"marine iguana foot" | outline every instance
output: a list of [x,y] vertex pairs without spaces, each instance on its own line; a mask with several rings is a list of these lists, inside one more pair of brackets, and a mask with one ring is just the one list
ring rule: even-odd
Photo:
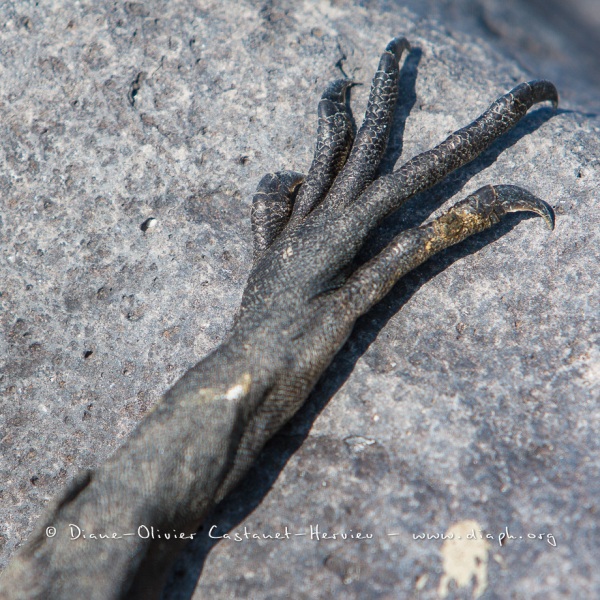
[[[252,218],[254,261],[235,323],[227,341],[183,375],[139,425],[122,447],[99,469],[79,475],[47,509],[31,537],[10,564],[0,583],[0,598],[79,599],[150,598],[159,595],[169,565],[180,549],[182,541],[139,536],[140,526],[190,536],[212,508],[240,481],[268,439],[300,408],[316,382],[350,334],[357,318],[380,300],[403,275],[439,251],[497,223],[509,211],[534,211],[553,226],[553,212],[549,205],[521,188],[505,185],[483,187],[436,219],[400,234],[372,260],[355,268],[354,259],[383,219],[413,195],[432,186],[454,170],[471,161],[519,121],[533,104],[547,100],[557,103],[557,91],[549,81],[523,83],[494,102],[486,112],[433,149],[416,156],[393,173],[375,179],[388,139],[398,94],[399,60],[409,45],[404,38],[395,39],[386,47],[373,81],[364,121],[353,142],[352,119],[344,97],[351,81],[338,79],[327,88],[319,105],[318,132],[314,159],[306,177],[288,170],[262,178],[253,201]],[[70,523],[97,537],[71,539]],[[112,540],[111,534],[133,533],[130,537]]]

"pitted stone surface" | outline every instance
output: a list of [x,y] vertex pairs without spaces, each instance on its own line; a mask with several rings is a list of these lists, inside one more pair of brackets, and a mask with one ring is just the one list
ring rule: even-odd
[[[318,97],[328,82],[344,74],[368,83],[381,49],[394,34],[406,35],[418,51],[407,64],[389,160],[404,159],[429,148],[482,112],[493,99],[529,75],[465,35],[449,36],[430,22],[417,22],[409,11],[387,4],[248,2],[235,3],[127,3],[103,8],[91,3],[22,4],[1,7],[0,110],[1,362],[2,534],[4,562],[28,533],[46,501],[81,468],[95,466],[107,457],[180,374],[224,339],[251,263],[250,197],[265,171],[289,168],[306,171],[312,156]],[[166,597],[175,598],[192,597],[311,597],[438,597],[446,580],[455,598],[476,590],[488,599],[517,593],[593,597],[600,585],[595,567],[598,550],[598,398],[600,394],[600,351],[598,347],[598,247],[599,121],[582,106],[565,103],[553,117],[547,108],[537,109],[483,157],[406,206],[394,224],[410,226],[488,183],[520,184],[551,203],[557,212],[557,229],[550,235],[537,220],[514,220],[437,257],[404,280],[381,305],[363,319],[298,418],[271,443],[249,481],[211,518],[218,534],[292,532],[291,540],[220,540],[205,559],[206,527],[176,568]],[[471,521],[493,536],[487,548],[486,589],[478,576],[460,592],[441,540],[413,540],[418,533],[440,534]],[[372,534],[373,539],[310,540],[317,523],[321,531]],[[363,112],[369,86],[352,88],[353,114]],[[518,538],[499,546],[498,535],[507,529]]]

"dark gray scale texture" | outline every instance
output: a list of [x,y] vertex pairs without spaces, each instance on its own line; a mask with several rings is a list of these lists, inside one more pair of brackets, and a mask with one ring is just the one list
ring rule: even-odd
[[308,173],[307,178],[294,203],[292,222],[301,221],[324,196],[328,191],[340,170],[344,165],[353,144],[353,131],[351,115],[346,103],[346,92],[352,82],[348,80],[336,80],[330,84],[323,94],[317,110],[319,114],[317,144],[313,161]]
[[[32,536],[5,571],[0,587],[0,598],[80,599],[151,598],[160,593],[168,567],[181,548],[181,542],[146,539],[75,541],[68,538],[69,522],[96,533],[137,529],[140,523],[163,531],[194,532],[211,509],[239,483],[268,439],[297,411],[352,330],[356,319],[379,301],[403,275],[443,249],[494,225],[508,212],[533,211],[553,227],[553,209],[527,191],[510,185],[486,186],[429,223],[402,233],[374,258],[352,271],[353,261],[374,229],[409,197],[433,185],[455,169],[471,161],[501,135],[513,127],[534,103],[548,100],[557,103],[557,93],[551,82],[537,81],[522,84],[494,102],[484,114],[433,149],[410,160],[397,171],[374,181],[387,142],[398,93],[398,62],[408,43],[401,37],[387,45],[373,82],[364,122],[353,145],[351,119],[344,95],[351,81],[336,81],[326,89],[319,107],[318,136],[314,160],[306,178],[292,170],[265,176],[260,183],[252,207],[255,259],[232,332],[226,342],[186,373],[170,390],[108,462],[96,470],[82,473],[49,507]],[[56,537],[45,536],[47,526],[57,527]]]
[[292,196],[297,188],[304,180],[303,175],[292,171],[286,171],[273,174],[267,174],[261,180],[253,199],[251,217],[255,260],[268,248],[283,229],[290,217],[293,207]]

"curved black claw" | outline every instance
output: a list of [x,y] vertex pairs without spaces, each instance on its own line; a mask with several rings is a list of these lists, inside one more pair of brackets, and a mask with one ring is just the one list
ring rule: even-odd
[[512,185],[498,185],[496,186],[487,186],[478,190],[477,194],[487,199],[495,214],[500,217],[507,213],[512,212],[530,211],[535,213],[542,217],[550,230],[553,230],[555,226],[555,215],[551,206],[525,189]]
[[529,107],[536,103],[544,101],[551,101],[554,109],[557,109],[559,100],[558,92],[554,84],[546,80],[533,80],[519,85],[510,92],[516,97],[519,97]]
[[411,46],[408,40],[404,36],[400,36],[391,40],[385,48],[385,52],[388,53],[393,54],[399,62],[401,56],[404,51],[411,51]]
[[357,83],[351,79],[339,79],[330,82],[322,94],[320,103],[319,104],[319,112],[321,109],[321,105],[329,106],[324,101],[330,101],[337,104],[345,104],[346,100],[346,92],[351,86]]

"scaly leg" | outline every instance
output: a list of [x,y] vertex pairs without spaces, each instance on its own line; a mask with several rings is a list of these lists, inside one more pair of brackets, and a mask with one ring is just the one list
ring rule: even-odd
[[[289,171],[263,177],[253,203],[254,262],[242,299],[241,307],[229,338],[179,379],[108,461],[92,472],[80,474],[48,508],[34,533],[3,574],[0,597],[16,599],[65,599],[150,598],[158,595],[168,566],[178,551],[181,541],[136,536],[139,527],[188,535],[194,532],[212,507],[238,483],[266,442],[298,409],[351,332],[357,318],[380,300],[400,277],[433,254],[495,224],[506,212],[525,210],[536,212],[552,225],[552,208],[526,191],[512,186],[486,186],[433,221],[400,234],[378,255],[352,273],[353,261],[370,233],[405,200],[470,161],[515,124],[535,102],[558,99],[553,85],[545,81],[523,84],[498,100],[480,117],[430,151],[415,157],[393,174],[374,180],[387,142],[398,91],[398,61],[408,42],[400,37],[387,45],[372,86],[367,113],[350,155],[352,127],[344,96],[349,82],[335,81],[325,92],[319,108],[319,129],[315,157],[304,184],[300,174]],[[88,533],[108,537],[71,539],[69,524],[79,525]],[[110,538],[112,532],[135,534],[119,540]],[[49,537],[46,528],[55,528],[56,535]]]
[[495,186],[488,185],[478,190],[464,200],[456,204],[443,215],[423,225],[405,231],[395,237],[383,251],[358,269],[336,293],[336,300],[342,306],[352,306],[354,317],[362,315],[382,299],[399,279],[437,253],[448,247],[458,243],[470,236],[483,231],[498,223],[503,216],[510,212],[529,211],[536,213],[544,219],[550,229],[554,229],[554,215],[551,207],[546,203],[525,190],[516,186],[505,185]]
[[318,127],[316,147],[314,157],[305,182],[302,187],[295,202],[292,223],[300,222],[326,195],[339,172],[345,164],[353,143],[352,117],[346,103],[346,91],[353,83],[349,80],[337,80],[328,85],[318,105]]

